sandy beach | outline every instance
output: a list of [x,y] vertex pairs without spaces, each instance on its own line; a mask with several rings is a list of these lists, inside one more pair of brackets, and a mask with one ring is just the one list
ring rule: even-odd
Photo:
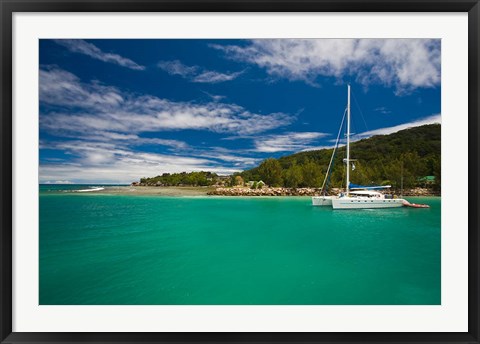
[[207,193],[216,189],[213,187],[161,187],[139,186],[107,186],[102,190],[90,192],[93,193],[97,193],[121,195],[121,194],[130,195],[174,196],[200,196],[207,195]]

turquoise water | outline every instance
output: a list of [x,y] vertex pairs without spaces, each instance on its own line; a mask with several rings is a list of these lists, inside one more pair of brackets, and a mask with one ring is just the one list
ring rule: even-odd
[[411,201],[429,203],[430,209],[398,208],[394,209],[336,211],[326,207],[312,207],[310,197],[241,198],[227,197],[173,197],[117,195],[64,192],[60,190],[82,189],[86,186],[46,186],[40,186],[40,304],[61,305],[83,304],[88,305],[247,305],[365,305],[440,304],[440,198],[407,198]]

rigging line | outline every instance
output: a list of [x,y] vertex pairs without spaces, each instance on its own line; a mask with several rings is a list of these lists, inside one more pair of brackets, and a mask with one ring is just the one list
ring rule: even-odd
[[334,159],[340,138],[340,137],[344,123],[345,118],[347,111],[347,109],[345,109],[337,137],[333,153],[332,154],[324,181],[321,188],[321,191],[325,196],[326,188],[324,189],[327,183],[327,187],[328,187],[328,183],[330,171],[331,167],[332,169]]
[[[366,122],[362,111],[355,96],[354,92],[351,92],[352,95],[357,108],[358,109],[364,124],[367,131],[369,131],[369,129]],[[374,145],[374,148],[379,156],[380,157],[379,161],[382,167],[382,168],[384,175],[386,175],[386,171],[385,167],[381,158],[383,156],[376,145]]]
[[366,122],[362,111],[355,96],[354,92],[351,92],[352,95],[355,103],[360,114],[364,124],[367,131],[369,131],[369,129]]

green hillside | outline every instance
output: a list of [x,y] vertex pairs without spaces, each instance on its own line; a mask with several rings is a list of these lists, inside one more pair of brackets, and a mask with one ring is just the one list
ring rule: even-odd
[[[441,153],[441,124],[432,124],[407,129],[388,135],[379,135],[351,143],[351,158],[355,159],[355,169],[351,171],[350,178],[352,183],[365,185],[380,184],[390,184],[394,188],[400,188],[402,177],[404,187],[425,186],[425,182],[420,179],[426,176],[434,176],[434,183],[428,186],[440,190],[441,173],[440,169]],[[245,181],[254,180],[262,180],[269,185],[274,186],[297,187],[320,187],[326,173],[333,149],[323,149],[321,150],[302,152],[276,159],[271,158],[263,161],[258,167],[235,174],[232,179],[239,174]],[[343,160],[346,156],[345,147],[340,147],[337,152],[330,181],[330,187],[343,187],[345,183],[345,170]]]

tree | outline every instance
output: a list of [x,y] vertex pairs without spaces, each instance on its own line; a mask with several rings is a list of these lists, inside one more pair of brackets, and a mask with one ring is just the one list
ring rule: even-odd
[[427,161],[423,161],[419,155],[415,150],[411,152],[407,152],[401,155],[400,159],[404,162],[404,169],[408,171],[415,177],[421,177],[427,175],[428,171],[426,164]]
[[244,179],[241,177],[243,176],[237,175],[234,180],[235,184],[235,185],[239,186],[243,186],[244,184]]
[[308,161],[303,165],[302,170],[303,180],[302,184],[307,187],[320,187],[321,183],[322,176],[320,167],[312,161]]
[[400,189],[402,184],[402,177],[403,179],[403,186],[406,187],[405,180],[405,170],[402,166],[402,163],[403,164],[401,160],[397,159],[390,162],[385,168],[386,169],[385,174],[388,175],[389,179],[392,183],[392,186],[397,189]]
[[283,184],[282,175],[282,168],[280,164],[276,159],[272,158],[268,158],[261,163],[258,169],[259,174],[262,180],[267,184],[271,186],[280,186]]
[[303,180],[302,168],[294,163],[286,170],[285,169],[284,178],[284,185],[287,187],[297,188],[302,182]]
[[434,190],[439,191],[441,190],[441,161],[440,156],[437,160],[436,158],[433,164],[433,174],[435,178],[435,181],[433,186],[434,188]]
[[196,172],[185,173],[187,172],[168,174],[170,173],[165,173],[152,178],[142,178],[140,183],[154,186],[174,186],[183,185],[202,186],[206,186],[215,184],[218,180],[218,176],[214,173],[200,171]]

